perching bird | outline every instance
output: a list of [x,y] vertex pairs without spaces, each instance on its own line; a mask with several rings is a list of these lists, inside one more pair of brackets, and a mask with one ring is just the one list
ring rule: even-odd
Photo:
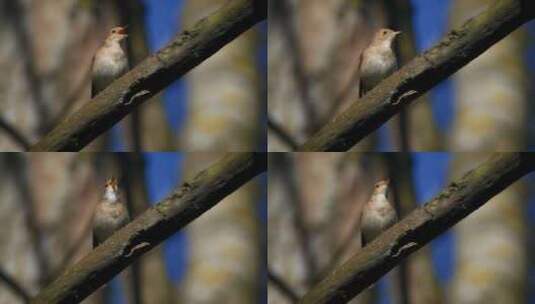
[[92,68],[91,99],[104,89],[112,82],[128,71],[128,61],[126,53],[121,46],[121,42],[128,36],[126,33],[126,27],[114,27],[110,32],[103,44],[96,52],[93,59]]
[[401,33],[401,32],[388,29],[381,29],[376,32],[370,45],[362,52],[359,65],[360,76],[359,97],[361,97],[385,78],[394,72],[397,68],[397,61],[396,56],[392,48],[395,37]]
[[116,178],[111,178],[106,181],[103,197],[96,207],[93,222],[93,248],[95,248],[102,243],[117,230],[126,225],[130,220],[127,210],[121,199],[118,189],[118,184]]
[[389,201],[388,192],[389,180],[383,180],[376,183],[371,197],[364,207],[361,216],[361,220],[360,224],[362,240],[362,247],[369,243],[384,231],[397,222],[397,215],[395,210]]

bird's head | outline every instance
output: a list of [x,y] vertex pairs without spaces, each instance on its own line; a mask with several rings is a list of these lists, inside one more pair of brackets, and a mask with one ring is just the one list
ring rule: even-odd
[[111,29],[107,38],[107,41],[110,42],[120,42],[126,38],[127,37],[128,37],[126,29],[127,28],[126,26],[122,27],[123,26],[119,26]]
[[112,178],[107,179],[105,186],[104,193],[104,198],[108,201],[112,201],[114,202],[118,200],[118,182],[116,178],[114,177],[110,177]]
[[394,40],[400,33],[401,35],[401,31],[395,31],[390,29],[384,28],[378,30],[375,34],[374,39],[375,42],[381,42],[385,44],[390,47],[391,47]]
[[377,182],[374,187],[374,193],[377,194],[382,194],[387,195],[389,183],[390,182],[389,179],[385,179]]

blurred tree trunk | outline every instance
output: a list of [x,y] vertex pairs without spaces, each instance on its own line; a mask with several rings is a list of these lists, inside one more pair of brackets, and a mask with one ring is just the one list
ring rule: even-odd
[[[524,70],[523,53],[524,30],[519,30],[494,46],[455,75],[457,113],[449,149],[456,151],[521,151],[525,149],[524,133],[527,119],[526,74]],[[525,248],[525,225],[523,211],[525,204],[525,191],[523,183],[517,183],[494,198],[490,202],[456,226],[457,238],[457,262],[455,276],[452,284],[451,303],[523,303],[526,289],[527,275],[527,260]],[[456,25],[479,12],[492,2],[487,0],[456,0],[452,9],[452,24]],[[457,176],[485,158],[483,154],[460,154],[456,156],[451,174]]]
[[[184,131],[181,135],[179,146],[188,151],[255,151],[259,150],[264,131],[264,127],[259,123],[261,116],[265,111],[265,105],[261,94],[261,77],[257,61],[258,46],[261,41],[257,28],[248,31],[222,49],[187,75],[188,95],[188,105],[189,109]],[[220,0],[191,0],[186,2],[183,14],[186,26],[191,24],[214,11],[227,1]]]
[[[215,208],[202,216],[187,227],[186,232],[188,236],[188,254],[189,260],[186,270],[186,276],[180,287],[178,295],[182,303],[257,303],[262,282],[261,274],[264,264],[261,242],[263,238],[260,234],[262,224],[258,217],[258,211],[257,207],[261,199],[259,188],[257,182],[251,182],[225,199]],[[207,167],[213,162],[221,158],[220,154],[199,152],[187,154],[184,179]]]
[[[86,154],[52,153],[36,153],[32,154],[0,154],[0,170],[4,173],[0,178],[0,191],[2,198],[0,205],[0,220],[2,224],[2,233],[0,237],[0,266],[33,295],[62,271],[65,267],[78,259],[91,248],[90,227],[94,206],[99,200],[101,187],[99,183],[103,181],[95,170],[93,155]],[[0,287],[0,303],[21,303],[1,282]],[[95,297],[90,297],[86,303],[94,303]]]
[[[261,286],[261,271],[264,264],[261,244],[260,227],[261,223],[258,218],[257,207],[261,198],[258,185],[255,181],[247,185],[227,198],[215,208],[198,219],[187,228],[189,243],[188,249],[190,258],[185,279],[181,285],[179,296],[184,303],[257,303]],[[188,79],[189,113],[180,146],[187,150],[214,151],[225,150],[235,151],[258,150],[260,142],[260,127],[258,123],[263,107],[260,96],[260,77],[256,63],[257,45],[260,41],[256,30],[251,30],[229,44],[189,74]],[[216,0],[189,0],[186,4],[183,14],[186,24],[190,24],[219,8],[226,1]],[[217,159],[222,155],[197,152],[187,155],[185,162],[185,176],[191,175]]]

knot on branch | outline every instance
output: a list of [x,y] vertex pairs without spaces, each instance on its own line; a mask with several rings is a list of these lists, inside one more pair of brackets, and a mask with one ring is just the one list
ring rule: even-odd
[[126,98],[127,99],[125,103],[124,101],[124,105],[129,105],[138,101],[139,100],[143,99],[147,96],[151,94],[152,93],[148,90],[141,90],[133,95],[133,96]]
[[396,258],[405,254],[405,253],[409,254],[408,253],[412,252],[413,249],[418,246],[418,243],[412,241],[400,246],[398,245],[397,245],[393,247],[392,252],[393,252],[391,256],[395,258]]
[[398,97],[397,94],[393,95],[391,102],[392,105],[397,105],[407,100],[411,97],[418,94],[418,91],[414,90],[410,90],[406,92],[405,92]]
[[135,245],[129,249],[128,253],[123,256],[128,257],[130,257],[131,256],[138,251],[144,251],[145,248],[150,247],[150,243],[148,242],[142,242],[140,243]]

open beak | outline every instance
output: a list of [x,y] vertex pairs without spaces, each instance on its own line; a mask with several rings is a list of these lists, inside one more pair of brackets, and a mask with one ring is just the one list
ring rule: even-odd
[[119,34],[126,36],[128,36],[127,33],[126,28],[127,30],[127,26],[122,26],[124,27],[120,27],[118,31]]

